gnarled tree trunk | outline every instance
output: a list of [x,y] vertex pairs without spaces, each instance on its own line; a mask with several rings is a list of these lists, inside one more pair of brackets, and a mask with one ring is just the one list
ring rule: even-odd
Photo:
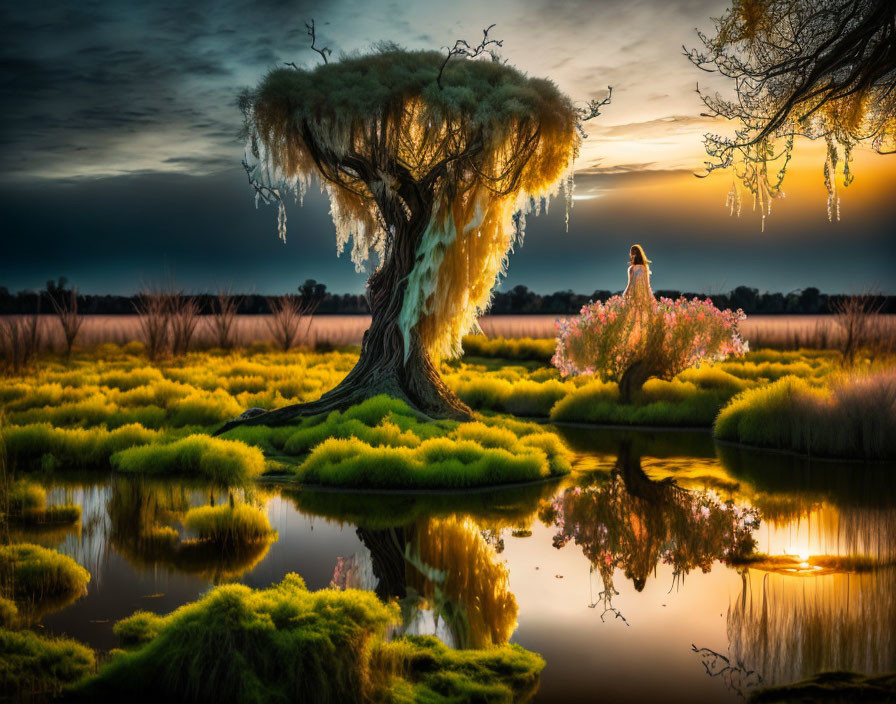
[[623,374],[619,381],[618,385],[620,394],[620,400],[624,403],[628,404],[632,403],[635,394],[640,391],[646,381],[655,374],[649,362],[645,360],[638,360],[633,363]]
[[341,383],[315,401],[293,405],[266,412],[248,412],[224,425],[216,434],[220,434],[240,425],[284,425],[296,422],[299,418],[347,408],[379,394],[385,394],[404,401],[412,408],[433,419],[471,420],[473,413],[443,382],[415,328],[411,330],[406,360],[403,335],[398,322],[404,301],[407,278],[416,264],[417,249],[430,218],[432,204],[423,199],[414,182],[402,195],[411,212],[410,218],[394,198],[385,196],[378,202],[385,221],[393,235],[384,263],[368,280],[367,289],[372,318],[370,328],[365,332],[358,362]]

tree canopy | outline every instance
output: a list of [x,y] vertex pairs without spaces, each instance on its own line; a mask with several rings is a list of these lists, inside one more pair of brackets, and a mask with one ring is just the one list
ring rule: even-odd
[[352,56],[310,69],[282,68],[271,71],[254,91],[244,93],[241,103],[246,119],[247,154],[245,164],[259,199],[280,202],[280,236],[286,233],[282,199],[287,192],[302,196],[316,175],[329,196],[339,252],[353,239],[351,257],[359,271],[374,253],[379,268],[388,257],[408,256],[400,251],[401,226],[423,218],[423,230],[412,239],[412,265],[397,284],[406,286],[398,319],[408,356],[411,329],[416,329],[427,352],[437,358],[459,353],[461,336],[475,326],[476,318],[487,308],[496,279],[505,270],[508,253],[523,234],[526,213],[546,206],[546,201],[562,183],[571,197],[571,164],[578,150],[580,110],[548,79],[532,78],[497,60],[459,60],[447,63],[438,82],[445,56],[433,51],[405,51],[393,45],[383,45],[371,54]]
[[[730,167],[751,194],[764,219],[770,212],[772,198],[779,195],[796,136],[826,140],[827,152],[824,174],[828,195],[828,218],[839,219],[839,202],[836,186],[838,165],[846,186],[854,178],[850,170],[851,150],[859,143],[867,143],[880,153],[896,152],[896,5],[890,0],[734,0],[728,10],[715,21],[715,36],[699,35],[705,48],[685,52],[703,70],[718,72],[734,82],[735,98],[700,93],[711,115],[739,121],[733,137],[709,133],[705,139],[709,170]],[[732,212],[740,211],[741,201],[736,182],[728,198]]]

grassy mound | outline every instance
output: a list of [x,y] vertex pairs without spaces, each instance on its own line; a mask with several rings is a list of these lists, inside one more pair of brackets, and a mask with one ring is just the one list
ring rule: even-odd
[[72,559],[53,550],[25,543],[0,546],[0,596],[13,600],[19,611],[23,611],[34,617],[67,604],[83,594],[91,574]]
[[37,528],[69,525],[78,521],[81,516],[81,507],[73,504],[46,506],[47,499],[45,490],[38,485],[21,480],[11,486],[8,496],[8,516],[11,523]]
[[200,435],[192,435],[168,444],[157,443],[134,447],[118,452],[109,459],[112,465],[118,471],[148,474],[183,474],[206,477],[214,481],[229,484],[241,483],[261,474],[265,469],[264,457],[261,451],[243,443]]
[[403,402],[379,395],[345,411],[309,418],[293,428],[236,428],[228,436],[278,452],[284,461],[281,467],[301,483],[360,488],[399,489],[406,488],[459,489],[538,480],[569,473],[568,453],[558,437],[539,425],[495,418],[485,418],[478,422],[459,424],[455,422],[425,422]]
[[839,379],[826,388],[812,387],[804,380],[789,375],[768,386],[747,390],[736,397],[720,413],[713,427],[716,438],[763,447],[788,450],[810,455],[875,460],[896,458],[896,373],[884,372],[869,376]]
[[95,670],[95,654],[88,648],[70,639],[41,637],[31,631],[12,631],[0,628],[0,698],[9,697],[13,700],[23,701],[31,697],[39,699],[59,694],[63,688],[82,679]]
[[490,703],[527,701],[537,690],[540,672],[546,664],[541,657],[515,644],[481,650],[451,650],[434,636],[415,636],[402,638],[379,647],[374,654],[374,663],[383,670],[395,672],[398,676],[393,680],[389,700],[397,703],[431,702],[435,704],[447,704],[451,702],[477,702]]
[[630,405],[620,403],[618,390],[615,384],[596,381],[580,388],[566,396],[552,408],[550,415],[551,421],[620,425],[695,427],[706,427],[711,425],[719,410],[734,395],[726,390],[712,389],[700,389],[687,382],[650,380],[645,386],[638,403]]
[[354,590],[308,592],[301,578],[293,574],[268,589],[255,591],[243,585],[218,586],[196,602],[182,607],[165,617],[141,611],[116,625],[115,632],[128,651],[116,654],[97,675],[81,685],[79,695],[87,702],[140,692],[147,699],[157,697],[198,702],[260,702],[471,701],[460,697],[473,692],[480,702],[509,702],[514,694],[533,690],[544,661],[514,645],[482,651],[452,652],[431,638],[408,638],[382,644],[386,629],[400,621],[398,605],[381,603],[373,593]]
[[198,540],[213,543],[223,548],[233,548],[257,542],[272,540],[277,534],[271,527],[265,511],[245,504],[238,505],[206,506],[189,509],[184,518],[184,527],[198,536]]

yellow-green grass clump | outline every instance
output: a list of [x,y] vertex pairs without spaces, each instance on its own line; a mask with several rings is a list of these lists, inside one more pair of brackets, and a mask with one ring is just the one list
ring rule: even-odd
[[32,697],[39,700],[60,694],[64,688],[81,680],[95,670],[95,657],[93,651],[71,639],[42,637],[28,630],[15,631],[0,628],[0,699],[9,698],[14,701],[25,701]]
[[568,452],[556,435],[537,424],[505,421],[498,418],[484,418],[480,421],[461,424],[449,421],[427,422],[403,402],[386,396],[377,396],[345,411],[306,419],[289,433],[280,428],[236,428],[230,435],[248,442],[277,450],[286,459],[293,457],[301,460],[283,463],[289,472],[301,483],[360,488],[400,489],[405,488],[458,489],[534,481],[570,472]]
[[433,638],[403,638],[384,644],[386,630],[401,621],[397,604],[383,604],[371,591],[325,589],[311,593],[298,575],[292,574],[266,590],[253,590],[240,584],[214,588],[201,599],[164,616],[141,611],[115,625],[115,633],[127,651],[116,654],[98,673],[79,688],[84,701],[115,697],[138,691],[145,698],[169,698],[199,702],[277,702],[462,701],[509,702],[534,689],[545,661],[515,645],[480,651],[450,651]]
[[37,615],[69,603],[84,593],[91,574],[71,558],[51,549],[27,543],[0,545],[0,596],[13,601],[19,611]]
[[554,354],[556,343],[554,339],[532,338],[496,338],[490,339],[483,335],[470,335],[463,338],[462,347],[466,356],[490,357],[508,359],[536,360],[548,362]]
[[747,390],[736,397],[719,414],[714,426],[715,437],[724,440],[818,456],[871,460],[896,459],[896,372],[883,372],[872,375],[848,377],[836,380],[824,387],[814,387],[804,380],[789,375],[770,385]]
[[223,548],[236,548],[253,543],[273,540],[277,534],[271,527],[265,510],[244,504],[231,505],[226,504],[218,506],[205,506],[193,508],[187,511],[183,521],[185,528],[197,535],[198,540],[212,543]]
[[22,426],[3,425],[2,434],[11,466],[20,469],[34,469],[59,470],[109,468],[112,454],[128,448],[152,442],[161,436],[159,432],[147,429],[137,424],[128,425],[109,431],[105,427],[85,428],[58,428],[46,423],[36,423]]
[[240,484],[258,476],[264,471],[265,461],[261,450],[241,442],[195,434],[171,443],[155,443],[130,448],[114,454],[109,460],[117,471],[146,474],[178,474],[203,477],[225,484]]
[[69,504],[46,506],[47,500],[46,491],[38,485],[20,479],[11,486],[8,495],[8,517],[11,523],[32,527],[49,527],[72,524],[79,520],[81,515],[81,506]]
[[477,650],[469,649],[456,650],[446,646],[434,636],[412,636],[398,639],[380,646],[374,653],[374,666],[399,674],[393,679],[389,700],[398,703],[418,703],[479,702],[490,703],[527,701],[537,690],[540,673],[546,663],[540,656],[514,644]]
[[552,421],[620,425],[699,427],[710,426],[719,410],[734,394],[727,388],[700,388],[692,382],[675,379],[668,382],[655,379],[647,381],[633,404],[621,404],[616,383],[594,381],[575,390],[556,403],[549,414]]

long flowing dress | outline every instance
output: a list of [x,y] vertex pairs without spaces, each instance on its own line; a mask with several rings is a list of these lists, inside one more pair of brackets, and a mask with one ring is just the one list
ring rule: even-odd
[[653,296],[649,280],[650,272],[644,265],[638,265],[632,265],[628,267],[628,284],[623,294],[623,298],[629,299],[640,304],[652,302]]
[[642,341],[648,322],[648,317],[652,310],[655,300],[651,288],[649,279],[650,275],[649,269],[644,265],[639,264],[628,266],[628,284],[622,295],[631,311],[631,330],[629,336],[629,349],[635,349]]

